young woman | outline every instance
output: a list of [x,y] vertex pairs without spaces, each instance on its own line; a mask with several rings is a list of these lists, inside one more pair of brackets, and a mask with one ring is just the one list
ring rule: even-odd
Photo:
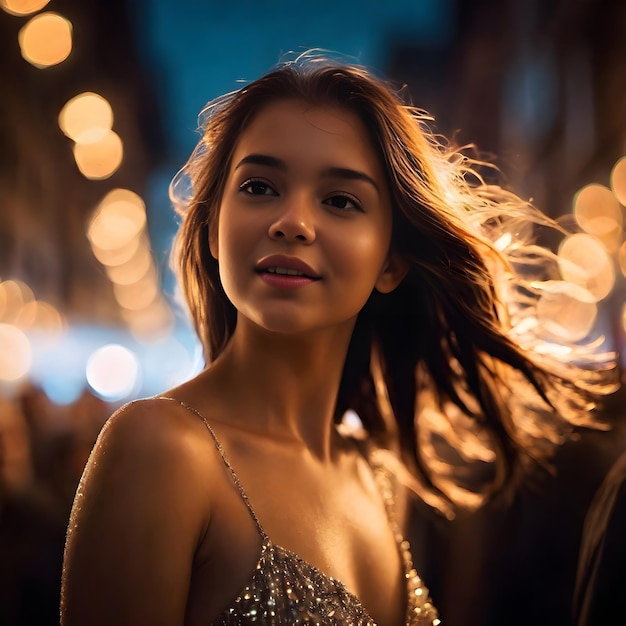
[[[68,535],[63,591],[63,624],[203,625],[212,624],[438,624],[438,615],[413,565],[403,529],[408,480],[428,502],[445,510],[450,499],[496,493],[510,485],[526,457],[541,459],[569,422],[584,423],[592,389],[601,390],[602,374],[550,358],[530,324],[537,289],[527,286],[531,270],[545,267],[534,248],[525,253],[521,233],[532,221],[550,222],[511,194],[484,184],[472,173],[471,162],[436,142],[420,115],[386,85],[363,70],[307,55],[210,104],[199,145],[173,191],[183,217],[176,250],[184,292],[209,365],[200,375],[161,397],[133,402],[112,416],[98,440],[77,495]],[[456,472],[474,460],[485,485]],[[359,415],[363,428],[350,430],[342,419],[349,408]],[[192,190],[188,198],[175,194],[181,186]]]

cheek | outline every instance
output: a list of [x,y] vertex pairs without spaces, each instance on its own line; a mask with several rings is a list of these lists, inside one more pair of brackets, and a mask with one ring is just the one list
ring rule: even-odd
[[219,271],[222,284],[228,296],[232,299],[237,288],[243,285],[242,281],[248,279],[248,271],[252,264],[251,255],[253,248],[253,230],[250,220],[242,220],[233,215],[231,211],[224,210],[221,215],[218,228],[212,231],[216,235],[209,238],[215,242],[210,242],[211,252],[219,261]]
[[224,211],[220,218],[218,228],[212,231],[216,233],[214,250],[220,254],[220,261],[227,262],[241,258],[250,249],[251,241],[254,237],[254,233],[257,229],[252,218],[245,218],[230,211]]
[[381,229],[355,233],[349,239],[345,239],[338,248],[343,267],[350,268],[350,272],[355,274],[368,282],[376,279],[384,267],[387,257],[390,244],[390,236],[381,226]]

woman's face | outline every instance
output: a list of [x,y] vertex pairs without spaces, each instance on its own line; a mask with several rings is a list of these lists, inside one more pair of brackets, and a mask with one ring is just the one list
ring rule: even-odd
[[270,331],[292,333],[343,325],[350,329],[373,289],[390,292],[402,278],[395,262],[389,262],[392,214],[384,173],[363,123],[357,115],[347,110],[328,106],[313,106],[298,100],[280,100],[265,106],[241,135],[233,154],[219,212],[217,234],[212,233],[210,244],[212,254],[218,260],[221,280],[226,293],[238,312],[238,324],[244,318]]

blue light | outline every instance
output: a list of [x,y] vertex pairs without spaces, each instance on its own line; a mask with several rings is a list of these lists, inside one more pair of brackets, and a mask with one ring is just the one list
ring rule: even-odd
[[77,401],[84,389],[84,380],[73,379],[66,375],[61,371],[51,371],[40,383],[41,387],[49,399],[54,403],[58,405],[70,405]]

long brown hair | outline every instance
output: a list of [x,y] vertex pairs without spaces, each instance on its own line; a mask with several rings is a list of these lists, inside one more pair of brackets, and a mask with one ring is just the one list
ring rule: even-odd
[[[410,264],[407,276],[392,294],[373,293],[358,318],[348,353],[337,403],[337,421],[349,408],[357,412],[370,436],[390,446],[397,442],[420,484],[428,491],[471,503],[514,483],[514,478],[529,459],[543,462],[572,425],[595,425],[590,413],[596,394],[611,391],[611,358],[571,341],[567,360],[545,348],[555,341],[527,322],[534,316],[542,281],[554,276],[554,254],[531,243],[534,223],[560,232],[559,226],[511,192],[485,183],[478,173],[481,164],[431,133],[426,115],[403,101],[402,94],[361,67],[337,63],[315,55],[303,55],[246,86],[209,104],[204,112],[203,137],[172,185],[172,197],[182,219],[175,250],[182,289],[208,362],[220,354],[234,331],[237,316],[220,283],[218,264],[208,251],[209,232],[215,227],[230,161],[239,136],[262,107],[279,99],[299,99],[311,104],[340,107],[356,113],[365,123],[385,171],[393,205],[392,248]],[[477,488],[474,480],[479,473],[486,483]]]

